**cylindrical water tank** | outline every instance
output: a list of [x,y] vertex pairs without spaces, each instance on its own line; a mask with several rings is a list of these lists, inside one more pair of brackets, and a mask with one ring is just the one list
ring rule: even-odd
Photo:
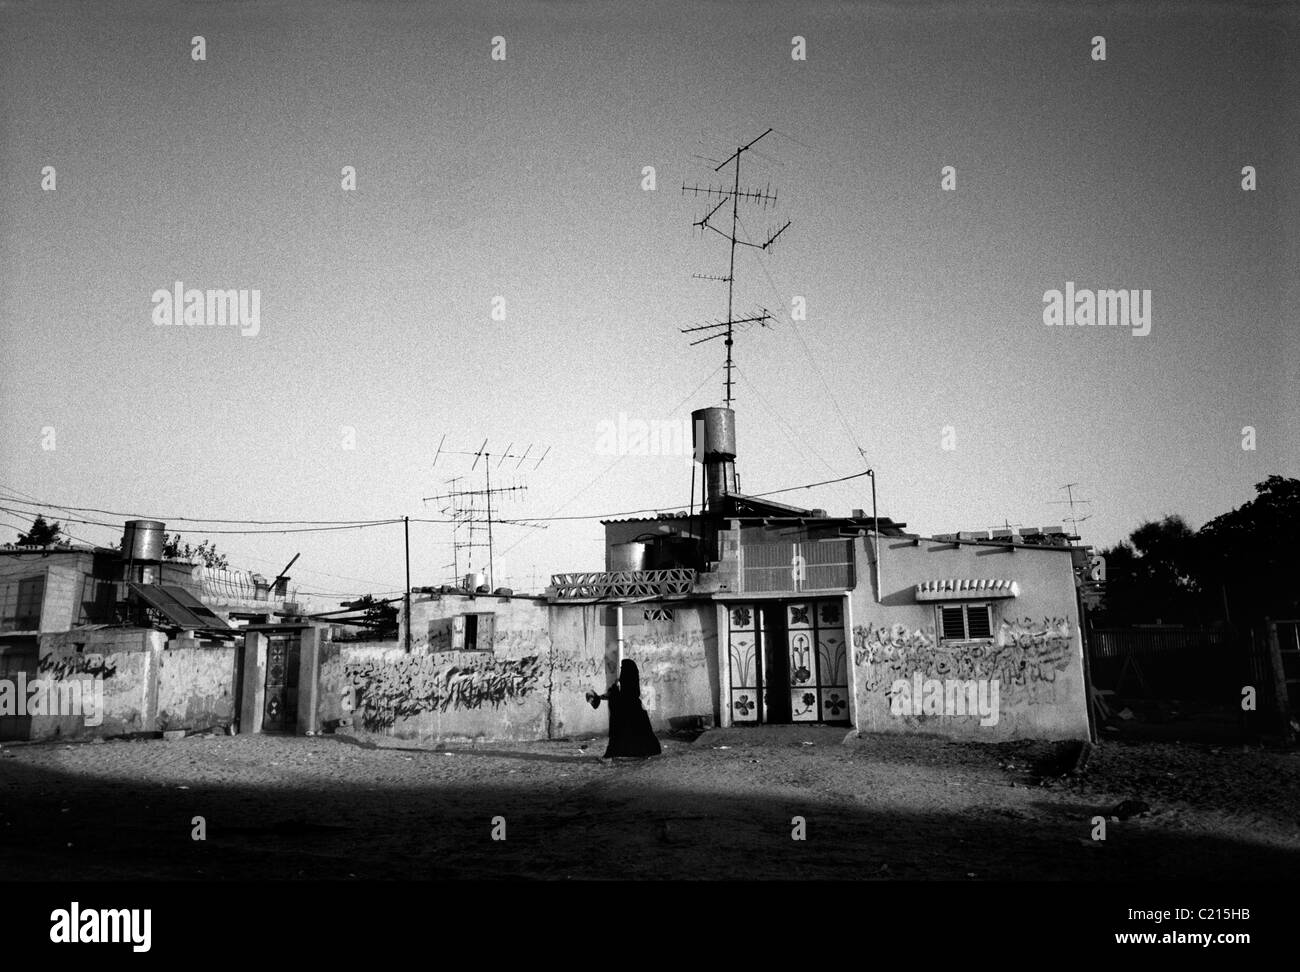
[[735,414],[732,409],[723,407],[711,407],[692,411],[693,444],[696,459],[704,461],[716,458],[734,459],[736,455],[735,426]]
[[610,552],[610,571],[640,571],[648,569],[649,555],[649,544],[642,541],[631,541],[612,545]]
[[464,580],[465,589],[472,591],[477,591],[479,587],[486,585],[486,573],[479,571],[466,574]]
[[140,561],[161,561],[166,539],[164,522],[149,520],[130,520],[125,522],[122,544],[122,555],[124,559]]

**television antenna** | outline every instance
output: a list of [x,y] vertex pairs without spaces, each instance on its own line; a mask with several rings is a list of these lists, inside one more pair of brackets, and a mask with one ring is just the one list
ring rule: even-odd
[[1090,518],[1092,514],[1088,513],[1081,516],[1075,513],[1076,506],[1091,506],[1093,501],[1074,497],[1073,490],[1081,485],[1077,482],[1063,485],[1060,489],[1067,490],[1067,500],[1059,501],[1051,501],[1053,505],[1069,505],[1070,514],[1062,518],[1066,522],[1071,523],[1072,527],[1071,533],[1077,538],[1079,535],[1078,524]]
[[[535,455],[531,443],[522,452],[514,451],[514,441],[498,452],[490,450],[487,438],[476,451],[445,450],[445,433],[436,449],[433,466],[445,455],[472,456],[471,474],[482,464],[484,480],[483,489],[462,488],[460,484],[465,476],[456,476],[444,483],[451,488],[423,500],[442,503],[441,511],[453,520],[453,562],[450,566],[458,573],[454,580],[459,585],[458,567],[460,550],[467,550],[467,569],[472,572],[473,550],[486,547],[488,560],[488,588],[494,590],[493,499],[519,494],[527,490],[526,485],[513,480],[510,486],[492,486],[492,471],[507,461],[514,461],[513,470],[518,470],[526,461],[533,462],[532,469],[538,468],[549,453],[550,447]],[[486,543],[475,539],[475,534],[482,530],[481,523],[485,523]],[[542,529],[546,526],[511,521],[511,525],[529,526]],[[462,528],[466,528],[468,540],[460,541],[459,536]],[[484,505],[484,516],[480,518],[478,507],[480,500]]]
[[[769,252],[776,240],[792,223],[788,220],[769,234],[763,243],[758,243],[738,238],[739,203],[759,205],[765,210],[777,204],[777,193],[771,190],[770,183],[763,188],[740,188],[740,170],[742,155],[774,130],[770,128],[740,148],[713,169],[718,173],[730,164],[734,167],[731,188],[721,185],[682,185],[682,193],[702,198],[712,208],[692,225],[697,229],[713,231],[729,242],[729,265],[727,274],[694,274],[694,278],[727,283],[727,312],[725,320],[719,320],[680,329],[681,333],[690,334],[711,332],[690,342],[691,347],[723,336],[726,349],[725,376],[725,402],[728,409],[733,403],[733,356],[734,334],[738,325],[746,328],[755,324],[765,327],[772,317],[764,307],[750,317],[734,318],[735,255],[737,244]],[[729,203],[731,211],[730,230],[726,232],[710,221]]]

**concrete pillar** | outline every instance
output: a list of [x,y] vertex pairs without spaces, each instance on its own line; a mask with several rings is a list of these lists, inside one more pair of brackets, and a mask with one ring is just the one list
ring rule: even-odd
[[166,645],[166,636],[163,632],[150,630],[142,633],[142,650],[144,654],[144,676],[142,688],[141,731],[155,731],[157,727],[158,705],[158,682],[160,667],[160,656]]
[[320,630],[314,627],[303,629],[300,634],[296,734],[302,735],[319,732],[318,712],[320,693]]
[[268,640],[261,632],[249,632],[245,636],[241,659],[242,687],[239,723],[241,734],[260,733],[262,729],[262,719],[265,702],[265,683]]

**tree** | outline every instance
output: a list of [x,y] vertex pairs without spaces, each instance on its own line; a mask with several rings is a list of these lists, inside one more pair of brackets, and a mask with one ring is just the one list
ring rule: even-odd
[[20,534],[18,538],[18,545],[47,546],[58,542],[60,538],[61,526],[58,522],[51,524],[47,523],[42,516],[38,514],[35,519],[31,528],[27,534]]
[[188,543],[181,544],[181,535],[177,533],[168,537],[165,543],[163,552],[164,558],[175,559],[194,560],[209,568],[224,569],[229,567],[227,555],[217,553],[215,546],[211,541],[206,539],[196,547]]
[[1157,621],[1202,624],[1222,621],[1249,627],[1266,617],[1289,618],[1300,616],[1300,568],[1296,564],[1296,552],[1300,547],[1300,479],[1273,475],[1255,485],[1256,497],[1234,510],[1214,518],[1193,533],[1181,516],[1169,516],[1140,525],[1130,536],[1130,541],[1102,551],[1107,563],[1107,588],[1097,619],[1100,624],[1120,626]]
[[1257,496],[1241,506],[1206,523],[1198,533],[1198,567],[1206,586],[1220,598],[1222,608],[1234,624],[1252,624],[1265,617],[1300,617],[1300,569],[1295,561],[1300,538],[1300,480],[1273,474],[1255,486]]
[[1107,588],[1098,619],[1100,623],[1117,626],[1156,622],[1194,624],[1207,620],[1197,568],[1199,560],[1195,533],[1180,515],[1166,515],[1162,520],[1145,522],[1131,533],[1129,541],[1103,551],[1107,567]]

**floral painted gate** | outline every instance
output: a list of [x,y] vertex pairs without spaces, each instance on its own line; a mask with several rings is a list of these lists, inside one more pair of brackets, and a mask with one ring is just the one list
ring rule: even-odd
[[791,717],[794,722],[848,722],[848,667],[841,604],[838,600],[818,600],[786,605],[791,703]]
[[759,612],[753,604],[732,605],[728,611],[729,694],[729,705],[732,724],[758,724],[761,720],[761,694],[762,673],[760,640],[762,626]]
[[[779,707],[773,699],[773,692],[789,691],[789,720],[795,722],[848,722],[848,662],[841,602],[838,598],[797,601],[732,604],[728,610],[729,707],[732,724],[741,725],[786,721],[784,710],[773,716]],[[769,639],[777,656],[773,662],[768,654]],[[783,658],[779,648],[783,639],[787,648]]]

